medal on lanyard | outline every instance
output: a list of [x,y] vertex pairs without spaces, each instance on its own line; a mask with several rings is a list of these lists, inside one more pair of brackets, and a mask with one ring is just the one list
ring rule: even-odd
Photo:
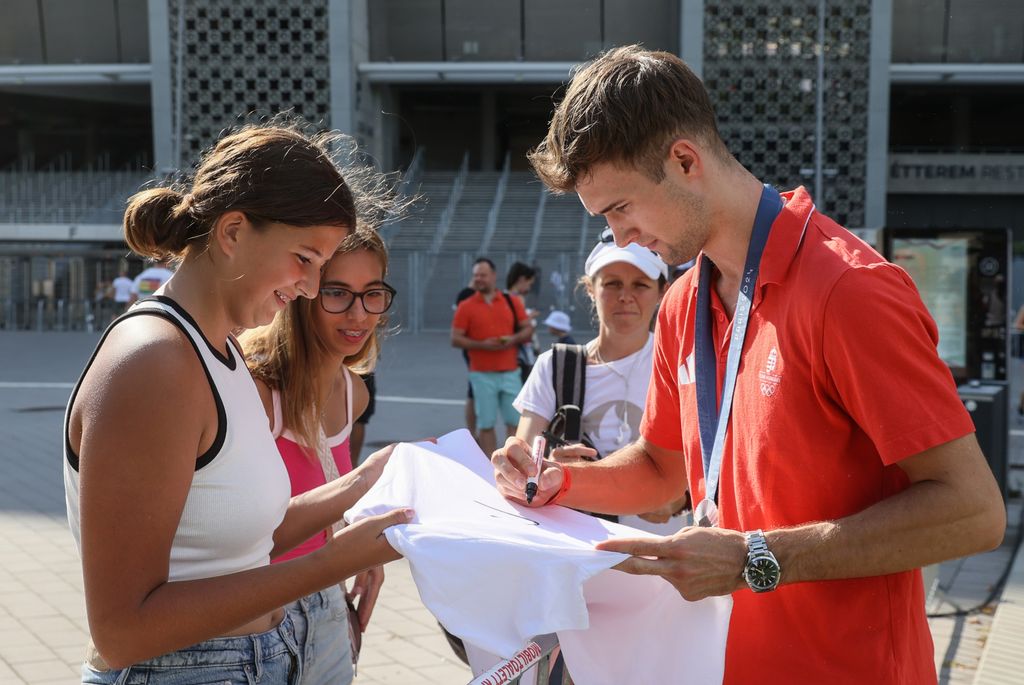
[[733,395],[762,254],[774,220],[783,206],[781,196],[773,187],[765,183],[756,213],[733,318],[720,406],[717,400],[717,356],[712,331],[710,293],[713,264],[706,255],[702,255],[698,285],[695,327],[697,408],[703,471],[705,482],[705,497],[694,510],[694,518],[698,525],[704,527],[717,526],[719,521],[717,501],[718,486],[726,432],[730,418]]

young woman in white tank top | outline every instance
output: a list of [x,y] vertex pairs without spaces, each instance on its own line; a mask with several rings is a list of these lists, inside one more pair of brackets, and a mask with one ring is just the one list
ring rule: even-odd
[[[358,230],[346,238],[322,271],[320,293],[314,300],[294,300],[267,326],[247,332],[240,339],[269,417],[281,456],[290,477],[292,495],[298,495],[350,472],[358,455],[350,453],[349,437],[354,417],[360,416],[368,403],[368,391],[358,374],[372,372],[379,352],[380,338],[395,292],[384,280],[387,269],[387,249],[380,237],[374,231]],[[352,681],[362,632],[367,628],[384,576],[383,567],[372,568],[356,576],[350,593],[343,584],[322,590],[295,603],[291,609],[310,626],[306,649],[307,666],[302,685],[345,685]],[[329,531],[322,531],[272,563],[308,555],[323,546]]]
[[188,186],[149,189],[131,197],[125,216],[126,241],[136,253],[153,258],[172,256],[181,261],[175,274],[152,299],[140,302],[107,330],[71,396],[65,421],[65,479],[70,525],[82,553],[87,612],[94,649],[82,675],[86,683],[171,682],[176,684],[248,681],[295,683],[302,675],[307,626],[283,609],[296,599],[398,557],[381,533],[388,526],[408,521],[411,513],[401,509],[340,531],[315,553],[272,567],[269,560],[335,522],[377,478],[390,452],[382,449],[353,472],[302,497],[290,500],[286,473],[276,449],[256,387],[243,362],[231,331],[266,324],[292,300],[317,296],[321,268],[357,221],[353,192],[328,154],[328,141],[278,126],[250,126],[224,138],[204,157]]

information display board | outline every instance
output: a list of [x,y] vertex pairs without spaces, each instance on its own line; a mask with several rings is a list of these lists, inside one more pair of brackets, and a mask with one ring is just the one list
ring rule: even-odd
[[970,380],[1007,381],[1009,326],[1008,298],[1010,290],[1010,242],[1008,229],[913,229],[885,229],[884,252],[889,260],[905,269],[914,281],[938,328],[939,335],[938,350],[940,357],[949,365],[958,383]]

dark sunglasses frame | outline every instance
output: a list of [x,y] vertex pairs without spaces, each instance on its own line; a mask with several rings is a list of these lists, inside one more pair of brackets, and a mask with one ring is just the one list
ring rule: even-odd
[[[353,291],[347,288],[338,286],[329,286],[324,288],[320,288],[318,292],[318,299],[324,311],[334,314],[339,314],[344,313],[351,309],[357,300],[367,313],[376,315],[385,313],[390,310],[398,291],[393,287],[386,283],[382,284],[361,292]],[[353,295],[351,303],[343,309],[338,311],[334,311],[327,308],[324,302],[323,295],[324,290],[345,290]],[[387,307],[383,311],[377,312],[372,312],[366,307],[364,296],[372,292],[381,290],[384,290],[390,293],[391,297]]]
[[[599,240],[599,244],[603,244],[610,243],[615,244],[615,239],[614,234],[610,228],[606,228],[602,233]],[[656,251],[648,249],[649,252],[654,255],[660,259],[660,255]]]

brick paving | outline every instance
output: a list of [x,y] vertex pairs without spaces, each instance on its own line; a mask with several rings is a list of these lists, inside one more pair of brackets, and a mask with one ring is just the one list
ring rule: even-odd
[[[88,631],[78,556],[66,524],[60,456],[60,427],[69,389],[65,384],[74,380],[91,351],[97,336],[82,334],[0,333],[0,357],[6,362],[0,373],[0,685],[65,685],[77,682]],[[361,685],[463,684],[471,678],[468,669],[456,660],[432,617],[420,604],[407,564],[397,561],[386,568],[387,578],[365,641],[356,682]],[[464,372],[460,358],[447,347],[447,335],[425,335],[415,338],[400,336],[388,343],[379,381],[381,395],[403,397],[426,395],[454,400],[462,399]],[[941,683],[971,683],[993,624],[990,613],[931,619]],[[1010,557],[1009,543],[997,551],[941,565],[937,592],[928,610],[941,613],[971,606],[984,598]],[[439,434],[459,426],[462,410],[455,402],[439,406],[396,401],[380,402],[367,439],[372,444]],[[1023,425],[1017,425],[1013,454],[1019,456]],[[17,383],[55,383],[57,387],[20,387]],[[1017,522],[1020,501],[1011,506],[1011,521]]]

